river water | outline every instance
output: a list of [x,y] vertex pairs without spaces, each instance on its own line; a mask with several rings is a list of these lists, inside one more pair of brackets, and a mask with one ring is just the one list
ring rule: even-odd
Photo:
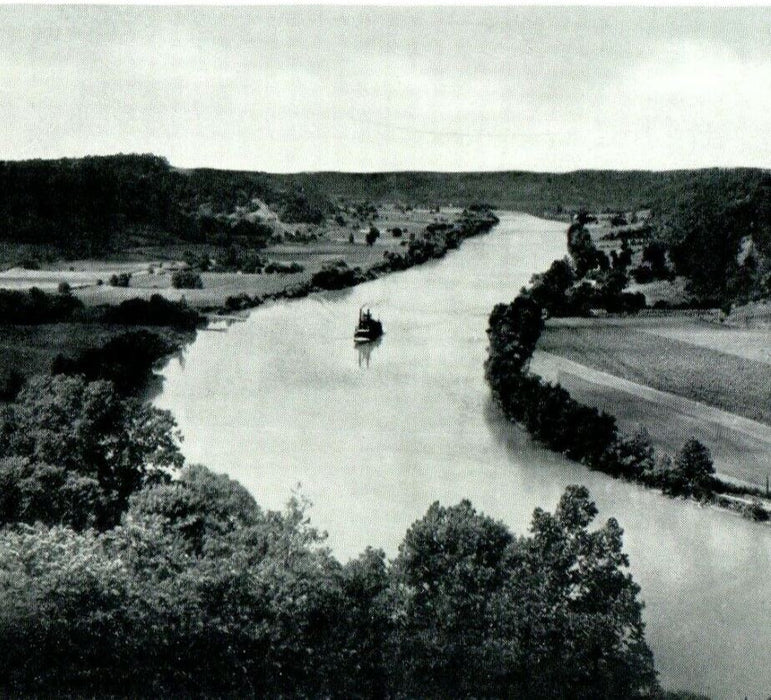
[[[771,530],[726,513],[683,502],[593,472],[533,445],[524,433],[504,423],[491,405],[483,374],[487,317],[494,303],[511,300],[532,275],[565,253],[564,225],[518,214],[505,214],[492,234],[469,240],[444,259],[350,289],[262,307],[224,332],[205,332],[164,370],[165,387],[154,403],[173,412],[186,439],[182,448],[189,462],[200,462],[241,481],[265,508],[281,508],[296,487],[313,502],[312,523],[329,533],[328,543],[343,562],[372,544],[393,557],[406,530],[436,499],[448,506],[468,497],[477,509],[505,522],[516,532],[524,532],[537,505],[552,511],[567,484],[585,483],[600,509],[599,520],[615,516],[625,530],[624,540],[634,578],[642,587],[648,638],[664,686],[705,693],[718,699],[771,696]],[[366,303],[383,322],[386,334],[378,345],[357,351],[351,340],[358,310]]]

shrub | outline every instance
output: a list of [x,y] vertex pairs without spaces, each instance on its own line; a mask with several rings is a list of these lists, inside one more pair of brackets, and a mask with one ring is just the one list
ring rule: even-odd
[[300,264],[294,261],[290,263],[276,262],[275,261],[267,264],[264,269],[264,272],[270,274],[274,273],[283,274],[295,274],[304,271],[304,267]]
[[202,319],[197,312],[183,303],[168,300],[159,294],[153,294],[149,301],[137,298],[127,300],[116,306],[110,306],[105,309],[103,317],[104,322],[124,325],[163,326],[168,326],[190,330],[195,329]]
[[131,278],[131,273],[112,274],[109,280],[110,286],[117,287],[121,287],[125,288],[129,287]]
[[380,231],[375,226],[371,226],[368,232],[365,237],[365,242],[366,240],[367,245],[372,246],[377,239],[378,239],[380,235]]
[[341,289],[355,285],[364,280],[364,277],[359,268],[350,268],[344,260],[339,260],[333,262],[325,263],[319,271],[314,274],[311,280],[312,285],[319,288],[330,290]]
[[179,289],[199,289],[203,288],[203,282],[200,274],[191,270],[178,270],[172,276],[172,287]]

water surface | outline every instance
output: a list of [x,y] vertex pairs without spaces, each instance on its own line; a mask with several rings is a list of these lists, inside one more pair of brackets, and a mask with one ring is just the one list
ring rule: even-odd
[[[184,451],[189,462],[201,462],[242,482],[265,508],[281,508],[297,485],[313,501],[312,522],[329,533],[329,544],[342,561],[372,545],[394,556],[405,531],[436,499],[448,505],[468,497],[478,509],[504,521],[516,532],[526,531],[534,507],[553,508],[567,484],[587,484],[600,510],[600,519],[616,517],[623,527],[633,574],[646,602],[647,635],[664,685],[722,697],[766,697],[771,695],[771,636],[768,625],[771,608],[771,531],[730,514],[671,499],[606,477],[538,448],[521,432],[502,422],[491,404],[483,375],[487,318],[494,303],[511,300],[534,273],[565,254],[564,225],[518,214],[507,214],[491,234],[466,241],[461,249],[438,261],[347,290],[262,307],[224,333],[203,332],[179,359],[165,367],[165,388],[155,403],[173,411],[185,436]],[[369,304],[384,323],[386,334],[377,346],[357,350],[351,339],[360,305]]]

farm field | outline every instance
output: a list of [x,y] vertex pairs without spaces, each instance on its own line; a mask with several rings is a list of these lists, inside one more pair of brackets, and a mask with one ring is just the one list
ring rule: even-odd
[[757,330],[725,329],[688,315],[620,319],[556,319],[548,322],[538,343],[538,349],[640,384],[706,404],[744,417],[771,425],[771,372],[766,360],[771,333]]
[[560,383],[576,400],[612,414],[623,433],[632,434],[643,426],[649,432],[654,448],[673,456],[689,438],[694,437],[710,449],[716,469],[722,477],[763,487],[767,475],[771,474],[771,426],[744,418],[677,395],[653,389],[542,351],[536,351],[530,368],[545,379]]
[[758,329],[740,329],[722,326],[708,327],[689,326],[679,328],[655,327],[644,331],[654,335],[733,355],[750,360],[761,362],[771,365],[771,331]]
[[[243,294],[254,296],[276,293],[290,286],[306,282],[327,262],[342,259],[351,267],[369,268],[382,260],[386,251],[401,252],[410,233],[420,234],[430,222],[453,221],[461,210],[445,208],[440,213],[426,209],[402,210],[394,205],[377,206],[377,215],[372,221],[381,234],[372,246],[363,241],[370,225],[354,220],[344,226],[331,221],[319,226],[302,224],[294,225],[276,224],[281,227],[286,240],[257,251],[261,257],[269,261],[301,264],[305,270],[292,274],[244,274],[232,272],[202,272],[203,289],[173,289],[170,278],[187,251],[200,257],[205,253],[216,259],[218,252],[214,246],[176,243],[162,246],[143,246],[122,252],[113,260],[71,260],[43,263],[38,271],[13,267],[0,271],[0,288],[28,289],[34,286],[50,292],[56,290],[60,282],[68,282],[76,296],[88,305],[115,304],[134,297],[147,298],[158,293],[172,300],[184,299],[191,305],[201,307],[222,306],[228,297]],[[114,273],[131,273],[129,287],[112,287],[107,282]],[[301,243],[290,240],[297,234],[313,234],[317,239]],[[399,227],[404,233],[397,238],[390,232]],[[354,244],[348,241],[353,234]]]

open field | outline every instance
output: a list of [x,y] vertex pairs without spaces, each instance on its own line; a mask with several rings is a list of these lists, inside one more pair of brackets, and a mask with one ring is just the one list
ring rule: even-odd
[[[124,251],[111,260],[72,260],[42,263],[39,270],[28,270],[16,267],[0,271],[0,288],[25,289],[36,286],[46,291],[55,291],[60,282],[67,282],[79,298],[88,305],[113,304],[135,297],[148,298],[153,294],[159,293],[172,300],[184,298],[190,305],[202,307],[223,306],[227,297],[243,294],[261,296],[278,292],[290,286],[306,282],[327,262],[342,259],[351,267],[368,268],[382,261],[385,252],[402,252],[410,233],[420,235],[429,223],[454,221],[460,209],[445,209],[439,212],[422,209],[407,210],[391,205],[379,205],[371,222],[380,230],[380,237],[370,246],[363,241],[369,227],[369,221],[350,216],[344,226],[332,221],[319,225],[295,225],[277,224],[285,238],[284,242],[271,245],[259,251],[261,257],[269,261],[298,263],[304,267],[303,272],[292,274],[245,274],[233,272],[202,272],[203,289],[173,289],[171,282],[172,272],[179,268],[184,254],[191,251],[197,256],[209,253],[216,261],[217,249],[212,246],[189,244],[174,244],[162,246],[144,246]],[[113,287],[108,284],[110,276],[117,273],[132,273],[129,287]],[[300,243],[290,241],[295,234],[316,236],[316,240]],[[399,227],[404,233],[399,237],[394,237],[390,231]],[[353,234],[354,244],[348,241]]]
[[647,429],[656,448],[671,455],[675,454],[690,437],[694,437],[707,446],[711,451],[717,471],[724,477],[762,487],[767,475],[771,473],[771,426],[744,418],[671,393],[656,390],[543,351],[537,351],[530,368],[545,379],[560,383],[578,401],[605,411],[615,416],[622,431],[631,434],[643,426]]
[[701,347],[747,359],[771,365],[771,334],[768,330],[748,329],[740,329],[722,326],[709,327],[695,326],[690,326],[679,328],[655,327],[644,331],[657,336]]
[[[538,349],[655,389],[671,393],[771,425],[771,374],[768,363],[760,360],[771,343],[771,333],[731,329],[721,330],[719,326],[702,321],[698,317],[678,314],[624,319],[561,319],[548,322],[538,344]],[[687,343],[677,337],[690,338]]]

